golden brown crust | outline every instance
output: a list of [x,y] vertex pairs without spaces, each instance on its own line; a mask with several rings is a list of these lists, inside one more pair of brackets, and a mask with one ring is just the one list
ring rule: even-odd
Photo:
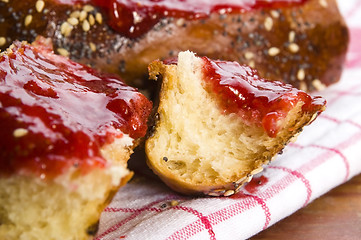
[[[56,50],[60,49],[59,53],[69,54],[72,59],[94,66],[104,71],[119,73],[124,78],[133,84],[140,85],[144,84],[148,64],[155,59],[162,59],[177,55],[179,51],[190,50],[199,54],[215,59],[233,60],[253,66],[259,71],[262,77],[283,81],[305,90],[314,90],[326,85],[334,83],[339,80],[349,39],[348,30],[343,19],[340,14],[335,0],[320,1],[316,0],[309,0],[304,5],[280,9],[260,9],[240,14],[213,14],[207,19],[192,21],[181,19],[163,19],[151,30],[143,36],[137,39],[131,39],[124,37],[110,29],[105,22],[106,17],[102,15],[102,21],[95,21],[88,31],[84,31],[83,23],[73,26],[71,31],[65,29],[62,25],[74,11],[83,9],[80,5],[65,5],[53,4],[51,0],[45,1],[45,8],[39,13],[36,9],[35,4],[36,0],[13,0],[8,3],[0,2],[0,37],[6,37],[6,43],[0,48],[5,48],[15,39],[32,41],[36,35],[40,34],[53,39]],[[95,7],[88,15],[96,16],[101,11]],[[29,15],[33,16],[30,24],[24,26],[25,18]]]

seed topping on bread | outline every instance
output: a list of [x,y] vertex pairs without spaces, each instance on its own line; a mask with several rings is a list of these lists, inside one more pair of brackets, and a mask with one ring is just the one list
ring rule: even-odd
[[[0,1],[0,49],[4,50],[15,40],[24,40],[32,43],[38,35],[52,38],[55,52],[76,61],[93,67],[103,72],[118,73],[129,85],[149,90],[149,83],[146,79],[148,64],[155,59],[164,59],[175,56],[181,51],[189,50],[210,58],[234,61],[256,68],[261,76],[268,79],[279,80],[290,84],[305,91],[315,91],[338,81],[341,74],[349,39],[347,27],[337,7],[336,0],[324,0],[327,4],[320,4],[320,0],[246,0],[240,1],[230,0],[222,1],[168,0],[152,1],[148,0],[136,1],[112,0],[108,1],[96,0],[13,0],[9,1]],[[301,68],[301,75],[297,75]]]
[[[150,0],[143,1],[131,0],[130,1],[118,0],[105,1],[99,0],[85,0],[85,3],[89,1],[96,5],[106,9],[108,13],[109,25],[115,30],[121,33],[125,36],[132,38],[140,37],[156,25],[160,20],[160,19],[169,17],[177,19],[177,25],[182,26],[182,19],[193,20],[205,19],[215,12],[222,14],[231,13],[240,13],[248,10],[269,7],[289,7],[302,4],[308,0],[275,0],[269,1],[255,0],[245,0],[241,1],[229,0],[197,1],[193,0],[160,0],[156,1]],[[271,30],[273,23],[271,18],[267,18],[265,22],[265,26],[268,31]]]

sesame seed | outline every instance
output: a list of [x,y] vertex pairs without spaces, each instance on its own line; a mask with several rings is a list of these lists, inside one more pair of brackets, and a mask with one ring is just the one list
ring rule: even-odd
[[291,43],[288,48],[289,48],[289,50],[293,53],[295,53],[299,51],[299,46],[295,43]]
[[77,18],[71,17],[67,19],[67,22],[74,26],[78,25],[79,24],[79,20]]
[[263,167],[260,167],[256,169],[251,172],[252,176],[253,175],[257,174],[263,171]]
[[27,26],[31,24],[33,18],[32,15],[28,15],[25,17],[24,24],[26,26]]
[[229,190],[225,192],[224,195],[226,197],[233,195],[235,192],[234,190]]
[[304,81],[302,83],[301,81],[299,86],[300,90],[307,92],[306,91],[308,90],[307,85]]
[[88,15],[86,11],[82,10],[84,11],[81,11],[79,15],[79,19],[80,21],[84,21],[87,17],[87,15]]
[[277,155],[276,155],[272,157],[270,161],[273,161],[277,159]]
[[326,88],[326,86],[318,79],[316,79],[312,81],[312,85],[314,86],[316,90],[320,91]]
[[88,17],[89,24],[91,25],[91,26],[95,24],[95,19],[93,15],[91,13]]
[[96,45],[94,43],[90,42],[89,45],[91,50],[94,52],[96,51]]
[[0,37],[0,47],[5,45],[6,43],[6,38],[4,37]]
[[179,18],[176,22],[176,24],[178,27],[183,26],[183,25],[185,22],[184,18]]
[[19,138],[24,136],[28,134],[28,130],[23,128],[19,128],[15,130],[14,129],[13,135],[14,137]]
[[77,11],[72,12],[70,15],[71,18],[79,18],[80,14],[80,11],[76,10]]
[[280,53],[280,49],[276,47],[272,47],[268,50],[268,54],[271,56],[275,56],[279,54]]
[[85,5],[83,8],[84,11],[89,12],[93,11],[94,9],[94,7],[90,5]]
[[297,73],[297,78],[299,81],[303,81],[305,78],[305,73],[304,69],[300,68]]
[[90,30],[90,25],[88,21],[89,20],[84,20],[82,26],[83,31],[85,31],[86,32]]
[[255,63],[252,59],[248,64],[251,68],[255,68]]
[[235,192],[239,192],[240,188],[241,189],[243,185],[238,186],[235,190]]
[[69,53],[66,49],[62,48],[58,48],[57,51],[60,55],[67,57],[69,56]]
[[100,24],[102,24],[102,17],[101,13],[97,12],[99,13],[96,13],[95,17],[96,21]]
[[265,22],[264,20],[264,25],[266,30],[269,31],[272,29],[273,25],[273,19],[270,17],[266,17]]
[[176,206],[180,203],[178,201],[174,200],[173,199],[170,203],[171,206]]
[[253,177],[253,175],[251,175],[247,177],[246,181],[247,183],[251,181]]
[[37,11],[38,13],[39,11],[39,13],[43,11],[45,4],[46,3],[42,0],[38,0],[35,5],[35,7]]
[[217,197],[218,197],[221,195],[217,192],[210,192],[206,195]]
[[289,42],[294,42],[295,38],[295,32],[294,31],[290,31],[289,34],[288,38],[289,36]]
[[224,193],[227,191],[224,189],[215,189],[217,190],[213,190],[211,193],[207,194],[213,196],[219,196],[217,197],[224,195]]
[[[316,119],[319,114],[318,112],[317,112],[313,114],[309,122],[310,123],[311,123]],[[323,106],[323,109],[325,109],[325,106]]]
[[133,23],[135,24],[139,23],[143,20],[141,16],[135,11],[132,12],[133,16]]
[[271,15],[275,18],[279,18],[280,15],[278,11],[274,10],[270,11]]
[[326,0],[319,0],[319,3],[322,7],[327,8],[328,6],[328,4]]
[[236,181],[237,184],[242,184],[246,181],[247,177],[247,176],[244,177]]
[[245,54],[244,55],[247,60],[249,60],[253,58],[254,57],[254,53],[252,52],[245,52]]
[[68,22],[63,22],[60,28],[60,31],[63,36],[68,37],[73,29],[73,26]]

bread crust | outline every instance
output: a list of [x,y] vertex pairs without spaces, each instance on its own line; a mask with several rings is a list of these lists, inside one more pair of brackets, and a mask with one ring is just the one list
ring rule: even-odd
[[[6,37],[6,42],[1,48],[5,48],[15,39],[32,41],[37,34],[52,38],[55,50],[59,53],[68,54],[73,60],[93,66],[104,71],[118,73],[130,84],[142,87],[147,84],[147,65],[155,59],[163,59],[177,55],[179,51],[189,50],[214,59],[231,60],[250,65],[258,70],[261,77],[285,82],[301,89],[311,91],[320,89],[338,81],[341,74],[349,39],[347,27],[339,11],[335,0],[308,0],[304,5],[274,9],[257,9],[239,14],[234,13],[226,14],[213,13],[208,19],[191,20],[167,18],[163,19],[144,35],[135,39],[125,37],[112,30],[106,23],[106,16],[102,15],[102,21],[95,21],[86,32],[81,23],[73,26],[68,35],[62,26],[74,11],[83,9],[82,5],[59,5],[50,0],[45,1],[45,7],[40,13],[36,11],[35,6],[36,0],[13,0],[8,3],[0,2],[0,19],[4,19],[0,24],[0,37]],[[99,9],[95,8],[87,14],[95,16],[103,12]],[[24,26],[25,18],[29,15],[33,16],[30,24]]]

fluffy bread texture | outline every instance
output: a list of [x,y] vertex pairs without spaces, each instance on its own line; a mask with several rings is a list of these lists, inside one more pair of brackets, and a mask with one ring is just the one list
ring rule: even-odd
[[119,139],[102,149],[102,154],[110,164],[106,169],[94,169],[86,175],[81,174],[75,169],[70,169],[67,173],[49,181],[44,181],[38,177],[24,176],[18,175],[0,178],[0,240],[79,240],[92,239],[92,237],[97,231],[97,226],[100,215],[104,208],[110,201],[119,188],[127,182],[133,175],[127,168],[127,162],[132,152],[132,139],[124,135],[124,139]]
[[177,66],[173,64],[167,65],[159,61],[153,62],[150,66],[150,74],[152,78],[157,78],[160,74],[162,81],[157,112],[153,132],[146,142],[146,152],[149,166],[164,182],[177,191],[187,194],[203,194],[215,196],[228,196],[237,192],[244,183],[250,181],[253,175],[262,171],[262,165],[266,164],[274,158],[297,133],[317,116],[318,112],[308,113],[302,111],[303,102],[298,102],[281,123],[281,128],[276,137],[269,137],[263,128],[259,126],[246,124],[237,114],[222,114],[217,101],[202,85],[202,74],[203,60],[188,52],[179,53]]

